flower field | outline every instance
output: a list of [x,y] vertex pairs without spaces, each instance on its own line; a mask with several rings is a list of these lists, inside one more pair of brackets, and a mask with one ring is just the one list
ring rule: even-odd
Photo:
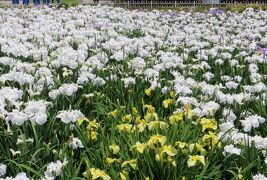
[[105,6],[78,6],[67,9],[46,8],[0,9],[0,179],[14,179],[18,180],[37,179],[61,179],[65,180],[96,179],[180,180],[195,179],[251,179],[260,180],[267,179],[267,82],[267,11],[248,9],[241,13],[225,12],[213,9],[205,13],[164,11],[133,11]]

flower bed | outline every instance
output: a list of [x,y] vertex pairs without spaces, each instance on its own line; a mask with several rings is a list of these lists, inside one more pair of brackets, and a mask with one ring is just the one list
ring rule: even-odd
[[188,12],[132,11],[104,6],[76,6],[67,10],[54,8],[0,9],[0,170],[0,179],[117,179],[231,179],[264,179],[267,172],[267,125],[266,121],[267,115],[267,33],[267,11],[255,11],[250,8],[239,14],[211,9],[208,13]]

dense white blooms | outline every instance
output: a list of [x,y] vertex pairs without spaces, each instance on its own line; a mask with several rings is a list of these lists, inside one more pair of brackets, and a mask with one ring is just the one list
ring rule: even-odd
[[28,114],[30,120],[35,122],[40,125],[44,124],[47,120],[46,107],[46,102],[44,101],[30,101],[26,103],[26,106],[24,110],[25,113]]
[[216,111],[220,108],[220,105],[218,103],[211,101],[205,104],[201,104],[200,106],[201,110],[201,114],[202,116],[207,115],[214,115]]
[[237,117],[236,116],[233,112],[233,110],[231,109],[224,109],[223,111],[223,115],[226,120],[229,121],[235,121]]
[[71,84],[66,84],[60,85],[62,86],[58,88],[58,89],[50,91],[49,93],[49,97],[53,99],[55,99],[60,95],[72,96],[73,94],[77,92],[78,88],[78,85],[73,83]]
[[226,145],[224,148],[224,150],[223,154],[226,156],[227,153],[232,154],[241,155],[241,149],[233,147],[235,146],[231,144],[230,145]]
[[252,86],[249,85],[243,86],[244,90],[247,92],[253,93],[258,92],[263,92],[267,90],[267,87],[264,83],[260,82]]
[[253,176],[253,180],[267,180],[267,177],[262,174],[257,174]]
[[73,148],[74,149],[80,148],[84,148],[84,147],[80,139],[76,137],[74,139],[73,137],[70,143],[69,142],[69,147]]
[[131,68],[136,72],[134,73],[141,74],[143,70],[146,65],[146,63],[144,59],[139,57],[132,59],[129,64]]
[[244,128],[244,131],[247,132],[251,131],[252,128],[258,128],[260,124],[264,123],[266,121],[263,117],[256,115],[251,115],[247,117],[246,116],[245,120],[240,120],[241,123]]
[[219,125],[221,132],[224,132],[225,133],[233,128],[234,128],[234,123],[230,121],[231,122],[226,122],[222,123]]
[[228,89],[236,89],[238,87],[238,83],[232,82],[234,81],[230,81],[226,83],[225,84]]
[[12,58],[8,57],[1,57],[0,60],[0,64],[11,66],[13,66],[15,64],[16,60]]
[[17,101],[20,100],[22,98],[23,92],[23,91],[16,88],[4,87],[0,89],[0,117],[4,118],[3,117],[4,114],[7,114],[7,112],[5,108],[7,105],[11,105],[18,109],[20,108],[21,103]]
[[18,111],[20,110],[13,109],[13,111],[8,113],[7,114],[6,120],[7,122],[11,121],[12,123],[13,124],[17,124],[15,125],[21,126],[24,122],[28,120],[29,118],[28,114],[27,114],[23,112]]
[[58,115],[56,117],[60,119],[62,122],[67,123],[71,123],[71,122],[73,123],[80,118],[84,118],[84,115],[78,110],[63,110],[65,111],[60,111]]
[[62,47],[58,49],[56,50],[58,51],[53,52],[52,56],[56,56],[58,58],[51,62],[52,66],[55,66],[53,67],[58,68],[62,66],[66,66],[72,69],[76,69],[78,67],[79,63],[85,61],[85,56],[80,56],[79,54],[80,52],[75,50],[70,47]]
[[[225,12],[214,14],[214,9],[209,13],[150,11],[130,11],[120,8],[105,6],[78,6],[67,9],[61,8],[24,8],[0,9],[0,45],[1,49],[0,66],[0,121],[4,120],[8,132],[12,133],[13,125],[23,129],[29,123],[46,126],[48,121],[56,117],[64,123],[71,123],[71,128],[77,127],[72,123],[84,117],[83,113],[85,108],[78,109],[79,106],[88,106],[93,112],[97,106],[89,104],[98,97],[99,90],[107,103],[109,93],[101,92],[107,90],[112,93],[116,87],[124,86],[129,93],[138,89],[138,98],[144,94],[143,90],[149,88],[152,95],[145,95],[144,101],[151,100],[157,92],[161,92],[161,98],[173,93],[173,105],[179,113],[185,105],[191,105],[193,115],[210,118],[218,115],[219,137],[226,143],[233,143],[224,147],[224,155],[232,154],[241,155],[243,150],[238,148],[246,144],[250,147],[253,143],[259,151],[267,151],[267,138],[257,133],[259,129],[263,129],[266,122],[266,107],[267,87],[266,82],[267,46],[266,27],[267,12],[262,10],[256,11],[248,9],[241,13]],[[66,161],[62,162],[58,161],[48,164],[43,179],[53,179],[61,174],[62,167],[66,165]],[[85,148],[80,139],[74,137],[66,145],[73,149]],[[34,142],[32,137],[24,137],[20,136],[15,138],[17,145]],[[15,147],[9,147],[12,156],[19,156],[24,153],[22,149]],[[20,173],[14,178],[7,179],[29,180],[25,173]],[[5,174],[6,169],[5,165],[0,165],[0,176]],[[267,179],[261,174],[253,175],[253,179]],[[127,92],[115,95],[120,95],[128,96]],[[266,155],[261,160],[267,163]],[[71,109],[59,111],[58,107],[64,109]],[[141,101],[140,98],[133,101]]]
[[122,81],[123,81],[126,88],[130,85],[133,84],[137,83],[136,82],[135,78],[130,77],[128,78],[123,78]]
[[210,81],[214,76],[215,75],[210,72],[208,72],[204,74],[203,77],[208,81]]
[[12,71],[6,74],[2,74],[4,75],[0,76],[0,81],[4,82],[8,81],[12,81],[17,82],[21,85],[28,84],[32,85],[34,82],[34,78],[33,76],[23,72],[12,72]]
[[[12,177],[7,177],[4,179],[2,180],[30,180],[30,178],[28,178],[25,172],[21,172],[17,174],[14,178]],[[0,179],[1,180],[1,177]]]
[[45,172],[44,173],[45,177],[54,177],[59,176],[62,172],[62,168],[67,165],[68,161],[65,160],[62,162],[58,160],[59,161],[49,163]]
[[179,97],[177,101],[178,102],[180,102],[184,105],[189,104],[198,105],[199,104],[196,98],[192,97]]
[[7,167],[5,164],[0,164],[0,176],[4,176],[6,174],[7,170],[6,171]]

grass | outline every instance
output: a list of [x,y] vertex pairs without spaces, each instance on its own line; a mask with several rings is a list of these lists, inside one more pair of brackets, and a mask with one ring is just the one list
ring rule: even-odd
[[[253,8],[256,10],[267,10],[267,5],[253,4],[246,4],[248,5],[240,4],[231,4],[233,5],[228,5],[220,7],[215,7],[211,5],[205,5],[191,6],[186,7],[184,6],[171,7],[163,6],[154,7],[151,9],[160,10],[166,11],[171,10],[178,11],[183,11],[204,12],[208,11],[211,8],[217,8],[222,10],[225,11],[239,12],[239,13],[244,11],[247,8]],[[151,10],[150,4],[146,6],[132,7],[128,8],[131,9],[138,9]],[[127,8],[126,6],[125,8]]]
[[64,6],[65,8],[69,8],[70,7],[79,5],[81,3],[77,0],[61,0],[60,7]]

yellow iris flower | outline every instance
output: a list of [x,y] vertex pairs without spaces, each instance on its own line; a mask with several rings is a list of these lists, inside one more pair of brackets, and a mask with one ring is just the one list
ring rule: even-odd
[[150,112],[146,113],[146,115],[144,117],[144,118],[147,122],[155,120],[157,121],[158,119],[158,114],[154,112],[155,113],[151,113]]
[[164,154],[165,153],[169,156],[175,156],[177,154],[177,150],[173,147],[170,145],[165,145],[161,148],[160,149],[160,154]]
[[167,160],[169,164],[170,164],[175,167],[177,166],[176,161],[172,158],[169,156],[168,156]]
[[121,180],[127,180],[128,173],[127,172],[123,170],[123,171],[119,173],[120,175]]
[[127,133],[131,132],[132,126],[133,128],[132,124],[119,124],[121,125],[117,125],[118,130],[121,132],[129,132]]
[[137,159],[132,159],[134,160],[125,161],[122,163],[122,167],[124,167],[128,165],[129,165],[134,169],[138,168],[137,167]]
[[116,117],[119,112],[116,108],[115,110],[112,111],[107,114],[110,115],[114,117]]
[[171,115],[169,118],[169,120],[171,124],[175,124],[183,121],[183,117],[184,113],[182,112],[181,112],[176,115]]
[[146,104],[145,107],[149,113],[154,113],[155,112],[155,108],[151,105]]
[[140,121],[137,125],[138,130],[139,132],[143,132],[147,126],[147,124],[145,120],[140,120]]
[[96,179],[101,178],[104,180],[111,180],[111,177],[105,173],[105,171],[99,169],[93,168],[92,169],[91,167],[90,172],[92,176],[92,180]]
[[167,129],[169,126],[170,125],[165,122],[161,121],[152,121],[147,124],[148,125],[148,129],[151,130],[156,129],[154,128],[160,127],[160,129]]
[[175,92],[173,91],[170,92],[170,96],[172,99],[175,95]]
[[87,127],[87,130],[98,129],[100,126],[100,124],[95,121],[97,120],[94,120],[90,121],[90,122]]
[[87,133],[88,139],[93,140],[91,141],[96,141],[97,139],[97,135],[99,134],[95,131],[88,131]]
[[191,105],[190,104],[186,104],[185,106],[184,104],[184,112],[187,118],[187,119],[191,119],[193,115],[193,113],[191,109]]
[[131,114],[128,114],[124,116],[123,115],[122,120],[124,122],[131,122],[133,118]]
[[169,106],[170,105],[172,104],[172,99],[167,99],[163,100],[162,104],[165,109],[166,107],[166,110]]
[[153,145],[159,142],[161,145],[162,147],[166,142],[167,138],[166,136],[162,136],[162,135],[157,134],[155,135],[150,137],[149,141],[147,143],[148,146],[153,149],[156,147]]
[[79,126],[85,121],[89,122],[89,120],[85,117],[80,117],[82,118],[78,118],[77,121],[76,121],[78,126]]
[[133,107],[132,109],[132,113],[135,115],[138,113],[137,108]]
[[91,120],[87,127],[87,135],[89,139],[94,141],[97,140],[97,135],[98,135],[97,131],[100,126],[100,124],[95,121],[97,120],[93,120],[92,122]]
[[136,143],[136,144],[131,147],[134,148],[135,148],[138,152],[143,153],[145,149],[147,146],[148,145],[144,143],[140,143],[139,141],[137,142]]
[[119,163],[121,163],[121,160],[116,158],[106,158],[106,161],[108,165],[110,165],[116,162]]
[[215,119],[212,119],[202,118],[198,120],[198,124],[199,122],[202,126],[202,132],[203,132],[207,129],[217,130],[217,123]]
[[200,155],[192,155],[194,156],[189,156],[189,158],[187,162],[188,167],[190,167],[195,166],[198,161],[204,165],[205,165],[205,157]]
[[216,145],[218,145],[219,148],[220,146],[219,140],[217,134],[213,133],[214,132],[209,132],[209,134],[205,134],[202,138],[202,142],[206,144],[210,144],[211,141],[211,144],[212,148]]
[[190,144],[189,147],[189,151],[191,152],[195,149],[199,152],[200,152],[201,155],[205,155],[206,153],[206,151],[203,147],[203,146],[197,143],[193,144]]
[[145,93],[147,96],[151,96],[151,90],[152,89],[148,88],[146,90],[145,88]]
[[109,146],[109,150],[111,150],[113,154],[117,154],[120,150],[120,147],[117,145],[115,144],[113,144]]
[[188,146],[187,143],[179,141],[178,141],[174,144],[177,146],[181,149],[183,149],[187,147]]

